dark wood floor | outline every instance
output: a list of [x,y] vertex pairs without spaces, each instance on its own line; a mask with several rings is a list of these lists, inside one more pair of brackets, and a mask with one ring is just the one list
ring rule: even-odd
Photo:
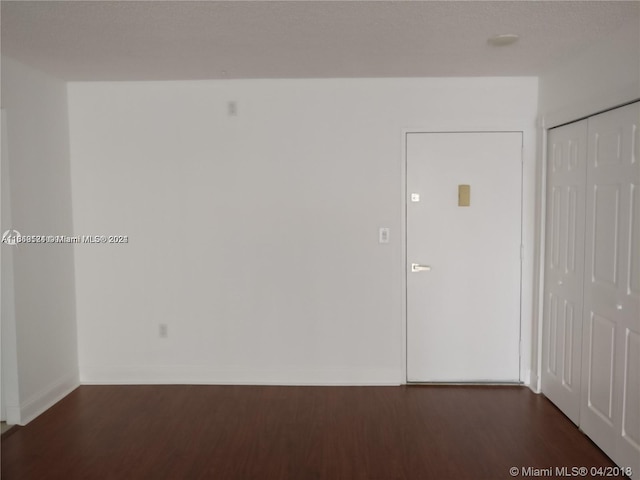
[[1,439],[1,471],[3,480],[138,479],[311,480],[404,479],[509,479],[509,467],[606,466],[614,464],[547,400],[523,387],[431,386],[367,387],[146,386],[82,386],[27,426],[15,429]]

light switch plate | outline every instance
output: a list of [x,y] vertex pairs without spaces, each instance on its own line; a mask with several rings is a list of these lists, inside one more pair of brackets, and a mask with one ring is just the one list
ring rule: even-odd
[[384,244],[385,244],[389,243],[389,239],[390,233],[389,228],[385,227],[381,227],[379,230],[379,243]]
[[420,194],[416,193],[412,193],[411,196],[411,202],[419,202],[420,200]]

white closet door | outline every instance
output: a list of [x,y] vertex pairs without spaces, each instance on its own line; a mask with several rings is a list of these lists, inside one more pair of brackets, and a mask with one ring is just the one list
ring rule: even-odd
[[587,121],[585,120],[551,130],[548,137],[546,246],[545,263],[545,290],[543,330],[544,334],[543,349],[542,392],[575,423],[579,424],[581,385],[582,324],[585,209],[585,192],[587,149]]
[[639,132],[640,104],[631,105],[589,118],[586,202],[586,236],[583,331],[583,368],[580,425],[584,432],[620,466],[633,468],[633,479],[640,479],[640,219],[640,136]]

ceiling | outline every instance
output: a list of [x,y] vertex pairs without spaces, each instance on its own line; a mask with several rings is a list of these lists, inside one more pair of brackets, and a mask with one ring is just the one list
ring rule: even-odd
[[[3,1],[1,7],[1,46],[3,54],[67,80],[164,80],[242,78],[414,77],[455,76],[535,76],[621,28],[637,28],[640,45],[640,1],[320,1]],[[522,38],[510,47],[492,47],[487,42],[488,36],[501,33],[518,33]]]

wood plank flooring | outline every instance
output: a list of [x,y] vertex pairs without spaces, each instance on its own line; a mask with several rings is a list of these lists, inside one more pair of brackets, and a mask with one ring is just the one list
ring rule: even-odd
[[169,386],[82,386],[25,427],[12,429],[1,441],[1,471],[3,480],[144,479],[298,480],[509,479],[509,467],[609,466],[614,464],[545,398],[523,387],[445,386],[353,387]]

